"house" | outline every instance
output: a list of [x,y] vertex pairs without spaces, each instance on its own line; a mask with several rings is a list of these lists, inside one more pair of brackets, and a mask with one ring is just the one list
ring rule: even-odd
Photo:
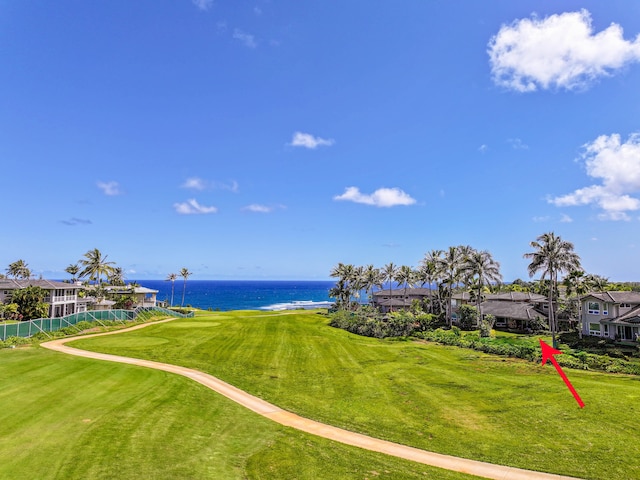
[[[548,308],[546,296],[527,292],[505,292],[501,293],[484,295],[480,308],[482,315],[493,315],[496,319],[495,326],[519,330],[524,330],[532,324],[546,319]],[[437,291],[426,288],[398,288],[390,291],[385,289],[374,292],[372,304],[384,313],[392,310],[408,309],[415,300],[421,301],[428,300],[436,296]],[[458,308],[462,305],[476,306],[475,297],[468,292],[459,292],[452,295],[452,320],[456,324]]]
[[157,293],[160,291],[140,286],[108,286],[104,287],[106,292],[118,295],[133,295],[135,298],[133,307],[153,307],[157,306]]
[[[112,309],[116,302],[110,299],[96,298],[90,295],[82,297],[78,295],[80,289],[90,291],[96,287],[48,280],[28,280],[0,279],[0,303],[11,303],[12,296],[15,291],[30,286],[37,286],[42,288],[47,292],[44,302],[49,304],[49,318],[55,318],[91,310],[107,310]],[[106,286],[105,290],[110,293],[131,295],[135,297],[133,308],[138,307],[157,307],[157,297],[158,290],[137,286],[118,287]]]
[[[483,300],[480,304],[480,311],[482,315],[492,315],[496,318],[495,327],[519,330],[525,330],[530,327],[532,323],[538,323],[546,319],[548,308],[546,296],[528,292],[504,292],[496,294],[487,294],[483,296]],[[456,321],[458,306],[465,305],[477,306],[475,300],[469,292],[463,292],[452,295],[453,310],[452,317]]]
[[609,292],[592,292],[581,298],[582,312],[581,310],[582,330],[583,335],[597,336],[624,341],[636,341],[640,335],[640,292],[621,292],[611,291]]
[[50,280],[28,280],[0,279],[0,302],[10,304],[14,291],[31,286],[36,286],[43,289],[48,293],[43,302],[49,304],[49,317],[54,318],[72,314],[82,310],[78,310],[78,285]]
[[385,289],[373,292],[372,297],[372,305],[377,308],[384,314],[392,310],[395,311],[410,308],[414,300],[422,301],[431,299],[436,294],[431,289],[425,288],[419,288],[407,287],[409,288]]

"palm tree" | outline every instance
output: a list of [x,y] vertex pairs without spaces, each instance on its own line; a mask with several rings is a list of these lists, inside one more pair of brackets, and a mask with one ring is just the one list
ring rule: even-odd
[[363,282],[363,286],[371,301],[373,294],[373,287],[381,287],[383,282],[382,274],[380,270],[376,268],[371,264],[370,264],[363,268],[362,278]]
[[480,305],[482,301],[482,293],[485,286],[492,283],[500,283],[502,280],[502,276],[500,273],[500,264],[494,260],[490,252],[485,251],[472,251],[468,257],[465,268],[470,278],[474,284],[474,288],[476,292],[476,307],[478,315],[477,320],[479,327],[481,318]]
[[400,285],[404,285],[404,297],[406,297],[406,290],[409,285],[413,286],[414,281],[415,277],[415,274],[413,270],[410,266],[402,265],[398,270],[395,276],[394,280]]
[[6,270],[7,274],[7,277],[13,276],[16,279],[20,278],[23,279],[30,279],[31,275],[31,271],[28,267],[27,263],[21,259],[10,264]]
[[585,275],[585,272],[581,270],[572,270],[565,278],[563,282],[566,289],[566,293],[570,302],[572,294],[575,294],[574,303],[575,301],[575,309],[578,327],[579,338],[582,338],[581,317],[581,304],[580,300],[583,295],[588,294],[592,287],[589,281],[589,276]]
[[186,289],[186,282],[189,276],[193,275],[192,274],[186,267],[183,267],[180,272],[179,275],[184,279],[183,284],[183,290],[181,306],[182,307],[184,306],[184,302]]
[[392,298],[392,283],[395,279],[398,269],[398,267],[391,262],[382,268],[381,273],[382,273],[383,281],[389,281],[389,298],[390,302],[389,306],[391,311],[393,311],[391,300]]
[[[361,292],[365,287],[364,271],[364,267],[358,266],[354,267],[351,275],[349,279],[349,283],[352,296],[357,300],[356,302],[359,306],[359,301]],[[350,298],[350,305],[352,304]]]
[[105,255],[104,258],[98,248],[89,251],[84,254],[85,259],[81,259],[79,263],[85,268],[79,273],[79,277],[89,277],[89,280],[97,281],[100,286],[101,284],[101,279],[102,275],[108,276],[113,274],[115,262],[109,262],[105,259],[109,256]]
[[[426,283],[429,287],[430,291],[429,313],[433,314],[433,303],[432,286],[433,282],[437,282],[439,275],[439,267],[441,263],[441,257],[444,252],[441,250],[432,250],[427,253],[421,261],[418,271],[418,277],[421,282],[423,287]],[[439,297],[439,288],[436,288],[436,290]]]
[[171,273],[167,275],[166,281],[171,281],[171,301],[170,305],[173,306],[174,297],[174,293],[175,279],[176,281],[178,275],[174,273]]
[[108,279],[110,284],[112,285],[116,285],[120,286],[124,285],[124,272],[122,268],[120,267],[114,267],[110,275],[108,275]]
[[77,279],[76,275],[78,275],[80,268],[77,263],[75,264],[71,264],[64,270],[72,276],[71,281],[73,283],[74,283],[78,280]]
[[363,267],[356,267],[349,263],[343,263],[341,262],[330,270],[329,276],[337,278],[340,285],[338,290],[341,292],[340,299],[340,303],[344,309],[351,308],[351,296],[358,296],[360,291],[364,286],[362,278]]
[[347,291],[347,287],[345,282],[340,278],[336,283],[336,285],[330,289],[328,294],[330,298],[336,298],[338,307],[341,308],[346,309],[345,302],[349,295]]
[[547,277],[549,281],[548,304],[548,311],[549,325],[551,329],[553,342],[553,347],[557,348],[556,334],[558,329],[554,312],[554,295],[557,290],[558,276],[563,272],[567,272],[580,269],[580,258],[574,251],[574,245],[570,242],[562,240],[560,236],[557,236],[552,232],[541,234],[535,241],[531,241],[530,245],[536,251],[524,254],[524,258],[532,259],[528,267],[528,271],[531,278],[537,273],[541,271],[541,280]]
[[591,286],[594,291],[605,291],[609,283],[608,278],[599,275],[593,274],[588,274],[587,277],[587,281]]
[[440,269],[442,272],[442,277],[447,289],[446,291],[447,309],[446,316],[449,327],[452,327],[452,300],[453,286],[458,284],[464,271],[464,268],[467,256],[471,249],[470,247],[459,245],[461,246],[453,246],[448,249],[440,259]]

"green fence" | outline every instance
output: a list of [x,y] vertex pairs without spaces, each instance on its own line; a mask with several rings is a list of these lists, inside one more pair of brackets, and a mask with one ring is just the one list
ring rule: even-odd
[[103,321],[116,321],[123,322],[134,320],[143,312],[154,312],[163,313],[175,317],[193,317],[195,313],[184,314],[158,307],[146,307],[133,310],[119,310],[89,311],[77,313],[63,317],[40,319],[8,324],[6,323],[0,324],[0,340],[5,340],[9,337],[13,336],[20,337],[29,337],[40,332],[46,332],[55,331],[67,327],[72,326],[82,321],[96,321],[99,323]]

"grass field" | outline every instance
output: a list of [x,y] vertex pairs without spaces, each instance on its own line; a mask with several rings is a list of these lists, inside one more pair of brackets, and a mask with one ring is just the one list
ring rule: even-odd
[[226,312],[202,314],[194,319],[180,320],[121,335],[76,341],[73,345],[94,350],[179,364],[205,371],[284,408],[306,416],[352,430],[434,451],[508,465],[594,479],[640,479],[640,462],[636,461],[636,447],[640,438],[638,431],[639,378],[569,370],[568,375],[587,406],[580,409],[553,367],[497,357],[458,348],[412,342],[384,341],[356,336],[327,326],[325,317],[307,312],[282,314]]
[[[279,426],[185,378],[149,369],[83,359],[30,347],[0,351],[0,479],[22,480],[105,479],[129,480],[258,479],[272,480],[293,479],[422,479],[471,480],[475,477],[444,471],[334,443]],[[161,345],[157,338],[151,337],[145,345]],[[123,342],[133,345],[130,338],[123,338]]]

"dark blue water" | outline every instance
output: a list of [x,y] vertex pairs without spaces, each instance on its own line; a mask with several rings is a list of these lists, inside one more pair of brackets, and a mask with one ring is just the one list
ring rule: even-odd
[[[188,305],[202,309],[209,309],[226,311],[231,310],[252,310],[256,309],[273,310],[326,307],[332,302],[328,295],[328,290],[336,284],[331,281],[234,281],[212,280],[192,280],[188,279],[186,283],[184,306]],[[136,282],[145,287],[158,290],[157,299],[163,301],[171,302],[171,282],[162,280],[141,280]],[[179,277],[175,282],[174,286],[173,305],[182,305],[183,279]]]

